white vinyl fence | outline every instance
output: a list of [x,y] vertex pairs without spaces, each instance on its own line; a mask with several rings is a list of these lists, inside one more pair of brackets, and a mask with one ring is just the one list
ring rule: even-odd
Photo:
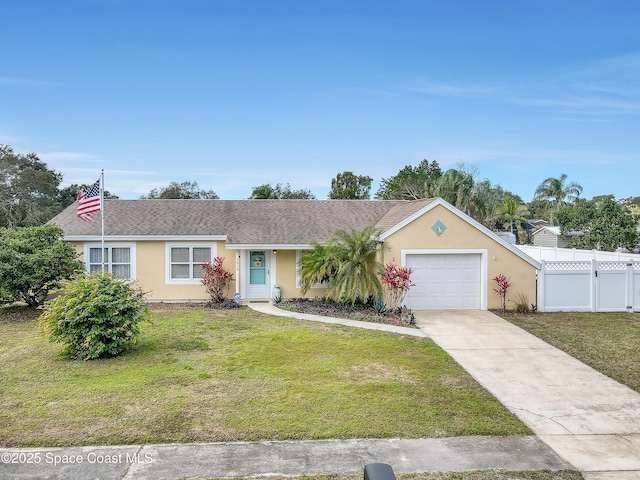
[[625,252],[609,252],[597,250],[590,250],[550,247],[546,247],[530,245],[514,245],[520,250],[536,260],[559,261],[588,261],[594,259],[600,261],[640,261],[640,254],[629,253]]
[[538,311],[573,311],[616,312],[620,311],[633,312],[640,311],[640,261],[629,260],[625,261],[548,261],[542,260],[542,266],[538,275]]

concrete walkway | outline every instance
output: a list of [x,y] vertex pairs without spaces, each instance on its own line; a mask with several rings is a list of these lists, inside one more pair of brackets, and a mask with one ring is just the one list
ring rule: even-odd
[[264,303],[249,303],[248,306],[253,309],[262,313],[278,316],[282,316],[304,320],[341,325],[359,328],[377,330],[404,334],[419,337],[427,337],[428,335],[420,329],[390,325],[385,324],[330,317],[284,310],[266,302]]
[[210,443],[206,444],[140,445],[125,446],[34,449],[0,449],[0,478],[25,480],[68,479],[141,480],[237,477],[283,475],[290,476],[341,473],[362,474],[364,465],[379,462],[391,464],[396,472],[460,471],[481,469],[524,470],[548,469],[553,470],[571,469],[570,465],[562,461],[551,449],[535,436],[511,436],[507,437],[462,437],[435,439],[328,440],[310,441]]
[[417,325],[436,343],[448,353],[481,384],[513,412],[559,455],[585,474],[586,479],[640,479],[640,394],[600,373],[516,326],[489,312],[481,311],[439,311],[435,312],[416,312]]

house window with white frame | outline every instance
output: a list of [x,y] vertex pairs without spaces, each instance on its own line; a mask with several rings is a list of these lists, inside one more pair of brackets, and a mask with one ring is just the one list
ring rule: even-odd
[[196,244],[192,245],[176,244],[167,244],[167,257],[168,261],[167,268],[167,283],[200,283],[204,274],[203,265],[212,261],[215,256],[215,245],[207,244]]
[[135,279],[135,264],[134,260],[135,254],[135,245],[131,244],[105,244],[103,251],[101,244],[85,244],[85,267],[87,271],[92,272],[100,271],[103,267],[103,254],[104,256],[104,270],[111,273],[115,276],[130,279]]

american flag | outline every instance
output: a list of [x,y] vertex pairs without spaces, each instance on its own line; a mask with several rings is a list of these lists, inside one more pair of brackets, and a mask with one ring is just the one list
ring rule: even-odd
[[78,197],[78,201],[77,216],[83,220],[89,222],[93,220],[94,213],[101,210],[101,181],[99,180],[92,185],[82,190]]

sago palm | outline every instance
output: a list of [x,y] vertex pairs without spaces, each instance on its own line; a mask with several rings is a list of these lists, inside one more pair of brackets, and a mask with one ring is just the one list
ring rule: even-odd
[[303,253],[300,264],[301,272],[301,286],[303,294],[314,284],[328,280],[327,295],[337,300],[349,303],[364,302],[371,296],[377,299],[382,299],[383,291],[379,276],[382,266],[378,261],[378,254],[383,245],[378,239],[378,231],[373,227],[368,227],[360,231],[350,230],[351,231],[339,230],[333,234],[326,246],[314,244],[313,249]]
[[331,296],[344,302],[353,303],[358,301],[365,302],[371,295],[376,299],[381,299],[383,295],[383,290],[379,275],[383,267],[378,261],[378,254],[383,245],[378,239],[378,233],[374,227],[368,227],[360,231],[350,230],[351,231],[340,230],[334,233],[328,245],[328,249],[333,253],[333,258],[338,260],[337,270],[332,277],[329,287]]
[[332,275],[337,269],[337,263],[336,259],[330,257],[330,253],[325,245],[314,243],[312,249],[303,251],[300,260],[300,274],[301,290],[304,295],[314,284],[328,283]]

